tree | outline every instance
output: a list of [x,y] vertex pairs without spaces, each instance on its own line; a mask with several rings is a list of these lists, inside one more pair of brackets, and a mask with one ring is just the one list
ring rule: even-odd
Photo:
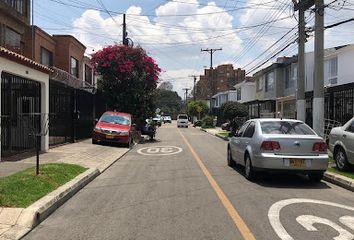
[[140,47],[135,48],[122,45],[115,45],[106,47],[92,55],[92,62],[95,68],[95,70],[100,76],[98,83],[99,88],[107,98],[108,105],[115,110],[131,113],[137,120],[137,124],[142,124],[147,117],[153,116],[156,108],[154,102],[156,91],[158,77],[161,70],[152,58],[148,56],[144,50]]
[[159,89],[157,90],[156,99],[156,106],[161,109],[161,112],[168,114],[175,115],[179,113],[181,109],[181,105],[182,101],[181,97],[177,94],[177,92],[167,90]]
[[198,116],[198,119],[201,119],[201,116],[203,116],[208,113],[209,109],[206,102],[201,100],[196,100],[198,101],[192,101],[188,103],[188,114],[192,116]]
[[167,81],[163,82],[158,86],[158,89],[164,90],[171,91],[173,90],[173,86],[171,82]]
[[248,109],[244,104],[237,102],[230,101],[223,104],[222,103],[221,109],[222,117],[226,120],[231,120],[237,117],[247,117],[248,115]]

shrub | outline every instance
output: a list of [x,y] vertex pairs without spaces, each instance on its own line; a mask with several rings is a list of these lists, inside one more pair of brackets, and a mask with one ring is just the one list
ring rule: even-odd
[[202,121],[202,128],[213,128],[214,126],[214,117],[212,116],[207,116],[203,118]]
[[224,119],[228,119],[231,120],[235,118],[246,117],[248,116],[248,110],[246,106],[244,104],[236,102],[230,102],[232,101],[224,103],[221,107],[221,112]]

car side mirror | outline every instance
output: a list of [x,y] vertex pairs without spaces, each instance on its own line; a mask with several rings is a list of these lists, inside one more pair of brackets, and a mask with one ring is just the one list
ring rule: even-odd
[[95,119],[95,124],[97,124],[99,120],[96,118]]

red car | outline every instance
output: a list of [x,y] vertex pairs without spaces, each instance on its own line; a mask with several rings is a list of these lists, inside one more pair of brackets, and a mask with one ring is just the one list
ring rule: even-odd
[[127,146],[127,147],[131,147],[136,140],[138,136],[138,132],[136,131],[135,124],[132,123],[133,120],[131,114],[119,112],[105,112],[98,121],[93,131],[92,138],[92,144],[96,144],[100,142],[106,142],[121,143]]

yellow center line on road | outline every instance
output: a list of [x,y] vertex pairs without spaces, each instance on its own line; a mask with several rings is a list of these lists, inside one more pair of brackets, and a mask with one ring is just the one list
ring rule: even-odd
[[248,227],[236,210],[230,201],[225,194],[216,181],[212,176],[207,168],[199,156],[191,145],[186,138],[179,129],[177,129],[184,141],[188,147],[199,166],[206,177],[222,203],[229,215],[232,219],[234,223],[245,240],[255,240],[255,238],[253,234]]

